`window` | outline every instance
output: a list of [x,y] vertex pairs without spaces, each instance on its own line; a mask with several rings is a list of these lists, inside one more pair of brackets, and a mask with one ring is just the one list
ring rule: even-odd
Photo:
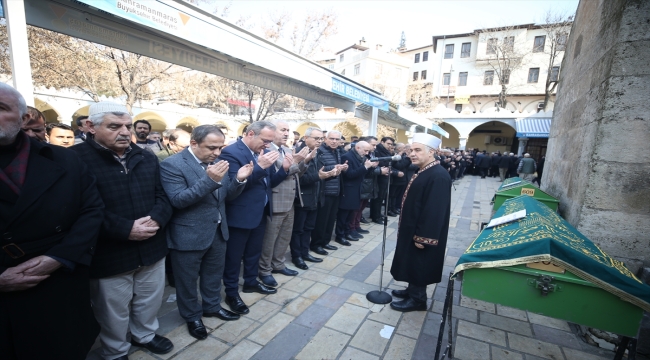
[[567,33],[562,33],[558,35],[557,42],[557,50],[562,51],[566,50],[566,46],[568,35]]
[[426,80],[427,76],[427,72],[426,70],[422,70],[421,72],[421,76],[420,76],[422,80]]
[[344,68],[341,72],[341,75],[345,75],[345,70]]
[[471,47],[471,43],[463,43],[461,47],[461,58],[465,58],[470,57]]
[[334,69],[334,64],[329,64],[328,67],[330,70]]
[[459,76],[458,86],[466,86],[467,84],[467,80],[468,72],[461,72],[460,71]]
[[422,54],[422,61],[424,62],[428,61],[428,51],[424,51]]
[[354,67],[354,75],[359,75],[360,73],[360,64],[355,64]]
[[503,69],[501,75],[501,84],[504,85],[509,84],[510,70],[511,69]]
[[534,43],[533,52],[542,52],[544,51],[545,41],[546,36],[536,36],[534,40]]
[[496,54],[498,40],[495,38],[490,38],[489,40],[488,38],[486,53],[487,55],[491,55]]
[[458,113],[462,112],[462,104],[456,104],[455,107],[455,111],[459,112]]
[[343,62],[344,60],[344,54],[340,54],[339,62]]
[[528,79],[527,83],[536,83],[538,82],[539,74],[539,68],[530,68],[529,70]]
[[415,55],[415,61],[413,62],[418,63],[420,62],[420,54],[418,53],[416,54]]
[[494,71],[485,71],[484,76],[484,80],[483,84],[486,85],[493,85],[494,73]]
[[417,81],[418,79],[418,72],[414,72],[413,75],[413,81]]
[[555,66],[557,67],[552,67],[551,73],[550,76],[550,81],[558,81],[559,77],[559,67]]
[[445,59],[449,59],[453,58],[454,46],[454,44],[449,44],[445,46],[445,50],[444,57]]
[[513,51],[514,47],[514,36],[509,36],[511,37],[504,37],[503,44],[504,51]]
[[443,76],[443,85],[450,85],[450,75],[452,74],[448,73],[444,73]]

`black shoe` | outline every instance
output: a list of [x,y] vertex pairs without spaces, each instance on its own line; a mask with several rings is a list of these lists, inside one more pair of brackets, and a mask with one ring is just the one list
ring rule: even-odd
[[243,290],[241,290],[245,293],[252,293],[254,292],[266,295],[273,294],[277,293],[277,290],[267,286],[261,283],[257,282],[256,285],[250,286],[243,286]]
[[284,267],[286,268],[284,268],[280,270],[273,270],[272,273],[285,275],[286,276],[295,276],[299,274],[297,271],[291,269]]
[[[132,345],[145,348],[151,352],[157,354],[165,354],[170,352],[173,348],[173,343],[168,339],[162,336],[156,334],[150,342],[143,344],[138,342],[134,340],[130,340]],[[207,331],[206,336],[207,338]]]
[[363,217],[361,217],[360,222],[366,224],[368,224],[372,222],[368,220]]
[[328,252],[323,249],[323,247],[318,246],[320,247],[311,248],[310,250],[320,255],[328,255]]
[[203,313],[203,317],[216,317],[222,320],[227,321],[232,321],[240,319],[240,315],[230,311],[223,308],[222,307],[219,311],[212,313]]
[[357,233],[362,234],[367,234],[371,233],[367,230],[359,228],[355,229]]
[[297,258],[292,260],[293,264],[298,268],[303,270],[307,270],[308,268],[308,266],[307,266],[302,258]]
[[361,239],[365,237],[359,233],[355,230],[348,232],[350,233],[348,234],[356,239]]
[[203,340],[207,338],[208,334],[207,335],[207,330],[201,320],[191,322],[187,322],[188,331],[191,336],[199,340]]
[[388,211],[387,214],[388,216],[392,217],[396,217],[397,215],[398,214],[392,211]]
[[335,242],[336,242],[344,246],[351,246],[351,243],[348,241],[344,239],[337,238],[336,240],[335,238]]
[[397,213],[397,214],[401,214],[401,209],[396,209],[393,211]]
[[384,221],[379,219],[371,221],[374,223],[383,225],[384,223]]
[[245,303],[243,301],[239,295],[235,296],[226,296],[226,303],[234,313],[241,314],[247,314],[249,313],[249,309]]
[[390,303],[391,308],[397,311],[403,312],[418,311],[426,311],[426,302],[422,302],[416,301],[410,298],[403,300]]
[[[356,237],[355,238],[352,234],[347,234],[344,238],[345,240],[343,241],[347,240],[352,241],[357,241],[360,239]],[[337,239],[336,241],[338,242]]]
[[310,254],[306,255],[308,256],[303,257],[303,260],[306,261],[317,263],[319,263],[323,261],[323,259],[314,257]]
[[338,247],[328,244],[322,247],[325,249],[330,250],[337,250],[338,248]]
[[392,290],[391,292],[393,296],[404,299],[408,298],[409,296],[406,290]]
[[264,276],[265,275],[260,275],[259,277],[263,284],[269,287],[277,287],[278,285],[277,281],[274,279],[272,275],[268,275]]

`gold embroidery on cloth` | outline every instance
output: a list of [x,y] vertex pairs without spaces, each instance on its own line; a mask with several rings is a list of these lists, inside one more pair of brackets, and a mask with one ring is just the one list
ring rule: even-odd
[[413,240],[419,243],[435,246],[439,245],[438,244],[438,240],[436,239],[432,239],[414,235],[413,238]]
[[[404,192],[400,208],[403,209],[405,200],[406,200],[410,187],[413,182],[417,177],[420,174],[424,171],[429,169],[435,165],[436,161],[430,163],[423,168],[412,176]],[[398,227],[397,238],[399,238],[399,230],[401,226],[401,214],[399,217],[398,223]]]

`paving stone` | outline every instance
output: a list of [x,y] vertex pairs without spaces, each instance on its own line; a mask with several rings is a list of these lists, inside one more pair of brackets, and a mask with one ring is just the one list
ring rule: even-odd
[[523,359],[523,355],[517,352],[515,352],[509,349],[506,349],[495,346],[490,346],[492,359],[497,360],[521,360]]
[[169,333],[165,335],[174,345],[174,347],[171,352],[161,355],[156,355],[163,359],[167,359],[175,355],[182,350],[187,346],[197,341],[197,340],[190,335],[187,330],[187,326],[184,324],[175,329]]
[[278,289],[276,294],[274,294],[267,296],[266,300],[277,304],[281,306],[284,306],[290,303],[294,299],[300,295],[299,293],[282,288]]
[[[439,301],[444,303],[446,296],[447,289],[445,288],[439,288],[436,292],[434,287],[428,286],[430,287],[427,287],[428,298],[432,298],[434,300]],[[454,290],[452,293],[453,300],[453,304],[456,305],[460,305],[461,297],[460,291]],[[433,296],[429,295],[430,291],[434,291]]]
[[351,280],[352,279],[347,279],[341,283],[339,287],[362,294],[366,294],[371,291],[378,290],[378,286],[365,283],[361,281]]
[[419,335],[426,316],[426,312],[413,311],[415,312],[410,312],[404,313],[401,319],[397,328],[397,334],[399,334],[416,339],[417,339]]
[[487,326],[492,327],[510,332],[527,336],[532,336],[532,332],[529,323],[484,312],[479,312],[480,324]]
[[364,320],[369,312],[368,309],[347,303],[346,303],[341,306],[325,325],[325,326],[350,335],[354,334],[359,326]]
[[[264,297],[268,295],[265,295],[257,293],[248,293],[240,292],[239,294],[242,299],[249,307],[251,306],[258,301],[264,298]],[[227,306],[226,304],[226,308],[228,308]]]
[[384,324],[388,324],[395,327],[398,323],[400,318],[403,313],[398,311],[393,310],[390,306],[383,306],[385,307],[378,312],[370,314],[368,317],[369,320],[373,320]]
[[573,349],[568,348],[564,348],[563,350],[567,360],[605,360],[612,359],[612,357],[603,357],[599,356],[589,353]]
[[462,296],[460,300],[460,305],[466,307],[481,311],[490,313],[495,314],[496,312],[495,308],[495,304],[483,301]]
[[[418,339],[417,343],[412,356],[412,360],[430,360],[433,358],[433,354],[435,354],[436,342],[436,337],[429,335],[425,334],[421,334]],[[453,358],[456,358],[455,354]]]
[[382,355],[389,340],[381,336],[380,332],[386,325],[376,322],[370,320],[366,320],[351,341],[350,345],[376,355]]
[[559,330],[536,324],[533,324],[532,327],[533,327],[534,337],[539,340],[551,343],[556,344],[563,347],[567,347],[580,350],[582,341],[577,338],[573,333]]
[[505,331],[494,329],[490,327],[480,325],[460,320],[458,324],[457,333],[466,337],[506,347],[506,335]]
[[372,312],[378,312],[382,310],[386,305],[379,304],[375,304],[367,300],[366,295],[361,294],[357,293],[353,293],[346,302],[355,305],[368,309]]
[[[461,306],[452,306],[452,317],[466,320],[474,323],[478,322],[478,312],[477,310]],[[442,314],[444,303],[439,301],[434,301],[433,306],[431,311],[437,313]]]
[[281,312],[291,315],[295,317],[300,315],[307,308],[315,301],[302,297],[298,297],[292,301],[283,308]]
[[411,358],[416,344],[416,340],[406,337],[399,335],[395,335],[391,341],[387,352],[384,357],[386,359],[409,359]]
[[[380,274],[379,270],[374,270],[364,281],[364,283],[374,285],[378,287],[380,282],[379,275]],[[392,275],[388,272],[384,272],[383,275],[382,284],[382,288],[386,286],[392,278]]]
[[243,340],[229,351],[224,357],[220,358],[220,360],[237,360],[248,359],[254,356],[258,351],[262,349],[262,346],[259,345],[247,340]]
[[529,312],[528,311],[528,316],[531,323],[545,326],[565,331],[571,331],[568,323],[564,320],[557,319]]
[[313,264],[309,267],[312,268],[321,269],[329,271],[333,270],[336,267],[343,262],[343,259],[327,256],[328,257],[324,257],[322,262]]
[[293,291],[298,293],[302,293],[315,284],[315,281],[310,280],[297,276],[283,285],[282,288],[288,290]]
[[355,254],[350,256],[342,263],[353,266],[357,265],[360,261],[364,259],[364,256]]
[[498,315],[504,316],[523,321],[528,321],[527,312],[522,310],[517,309],[510,307],[505,306],[498,304],[496,304],[496,310]]
[[327,256],[329,256],[344,259],[346,259],[356,253],[354,252],[356,251],[345,248],[339,248],[338,250],[330,252],[330,255]]
[[564,357],[559,346],[527,337],[511,333],[508,333],[508,339],[509,347],[515,350],[541,357],[547,359],[551,359],[556,360],[565,358]]
[[339,358],[339,360],[379,360],[379,356],[372,355],[352,347],[348,346],[343,353]]
[[[206,340],[198,341],[185,349],[176,356],[176,358],[186,360],[213,360],[220,356],[231,348],[230,346],[214,338],[209,336]],[[133,355],[129,355],[129,359],[134,359]]]
[[336,310],[342,305],[343,305],[350,296],[352,292],[348,290],[336,287],[331,287],[316,300],[314,304],[326,307]]
[[296,357],[297,360],[304,359],[335,359],[350,339],[350,336],[327,328],[322,328]]
[[320,283],[316,283],[306,291],[302,294],[302,296],[308,299],[315,300],[330,288],[330,287],[331,286]]
[[264,346],[267,343],[290,323],[295,317],[282,313],[278,313],[267,321],[251,334],[246,338],[248,339]]
[[301,276],[304,278],[325,284],[332,286],[337,286],[343,282],[344,278],[332,275],[323,275],[322,273],[313,271],[307,271]]
[[295,357],[307,344],[311,339],[317,333],[318,329],[309,328],[295,323],[290,323],[259,351],[251,358],[257,360],[282,359],[290,359]]
[[159,327],[157,333],[161,335],[164,335],[172,331],[178,327],[178,326],[186,324],[185,320],[181,317],[179,313],[177,308],[158,318],[159,323]]
[[294,323],[312,328],[319,329],[327,322],[336,311],[336,310],[326,307],[315,304],[312,304],[299,316],[294,320]]
[[247,318],[258,321],[263,322],[276,313],[281,310],[281,306],[275,303],[268,301],[270,297],[259,301],[250,307],[250,313],[245,315]]
[[208,332],[217,328],[227,322],[216,317],[204,317],[203,316],[202,321],[207,328],[208,328]]
[[447,266],[455,267],[455,266],[459,259],[459,257],[455,256],[447,255],[444,262],[444,265]]
[[334,276],[343,277],[351,270],[353,266],[342,263],[328,273]]
[[455,343],[454,358],[458,359],[467,360],[484,360],[488,358],[490,353],[490,346],[486,343],[481,342],[461,336],[457,336]]
[[260,325],[259,323],[249,319],[244,315],[239,319],[235,321],[230,321],[221,326],[212,332],[212,335],[224,341],[235,344],[239,342],[243,338],[253,331]]
[[156,360],[156,358],[155,358],[141,350],[139,350],[135,352],[128,355],[128,358],[131,360]]

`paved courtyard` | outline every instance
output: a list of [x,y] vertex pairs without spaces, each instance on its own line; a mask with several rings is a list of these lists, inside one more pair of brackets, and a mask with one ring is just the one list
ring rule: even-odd
[[[241,294],[251,312],[237,321],[227,322],[214,318],[203,318],[209,333],[207,340],[199,341],[190,336],[176,308],[175,289],[167,286],[159,314],[160,326],[158,333],[169,337],[174,344],[173,352],[163,355],[156,355],[133,347],[129,359],[264,359],[433,359],[447,283],[428,287],[429,310],[425,312],[400,313],[390,309],[389,305],[377,305],[366,301],[365,294],[379,286],[382,233],[383,225],[363,226],[371,232],[365,238],[332,252],[319,264],[307,263],[311,268],[294,277],[274,275],[279,285],[277,295]],[[614,353],[587,345],[572,332],[571,325],[566,322],[515,309],[462,297],[460,291],[462,284],[457,280],[453,294],[454,359],[533,360],[541,359],[568,360],[612,359]],[[500,184],[495,178],[482,179],[471,175],[455,183],[457,190],[452,190],[452,215],[444,274],[450,273],[459,257],[478,234],[480,222],[489,220],[491,212],[490,199]],[[387,233],[386,257],[383,278],[389,289],[404,289],[406,284],[392,280],[390,269],[396,237],[397,218],[390,218]],[[100,359],[96,343],[88,359]],[[287,255],[287,265],[294,268]]]

